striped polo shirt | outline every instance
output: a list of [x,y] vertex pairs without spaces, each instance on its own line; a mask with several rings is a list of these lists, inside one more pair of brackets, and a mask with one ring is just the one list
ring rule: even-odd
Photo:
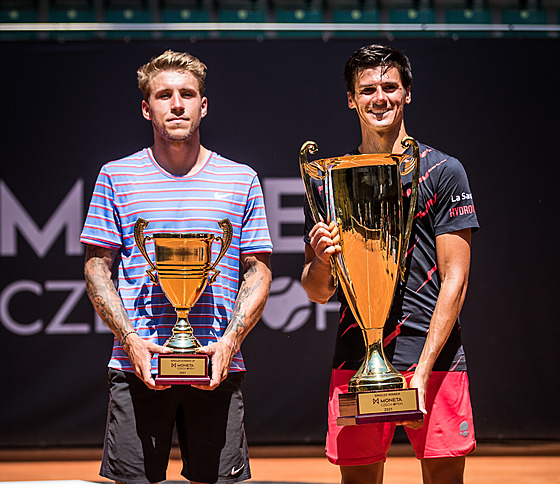
[[[156,162],[151,149],[147,148],[124,158],[105,164],[99,173],[80,240],[84,243],[120,251],[118,275],[118,291],[132,324],[142,338],[163,345],[170,336],[177,317],[174,309],[158,284],[152,283],[145,271],[150,268],[135,243],[134,226],[139,217],[150,222],[144,230],[145,236],[161,233],[206,233],[221,236],[223,231],[217,223],[226,217],[230,220],[233,230],[232,244],[216,268],[221,272],[215,282],[207,286],[190,313],[189,320],[195,335],[202,345],[207,345],[221,337],[231,318],[239,283],[239,260],[241,254],[270,253],[272,249],[267,223],[262,191],[256,172],[248,166],[231,161],[213,152],[198,173],[175,177],[162,169]],[[110,367],[127,371],[133,371],[127,354],[115,337]],[[239,351],[232,360],[231,371],[245,370],[242,355]],[[146,247],[149,257],[153,262],[155,250],[153,241],[147,241]],[[220,243],[215,241],[212,245],[212,262],[216,259],[220,251]],[[157,372],[157,357],[152,360],[152,371]]]

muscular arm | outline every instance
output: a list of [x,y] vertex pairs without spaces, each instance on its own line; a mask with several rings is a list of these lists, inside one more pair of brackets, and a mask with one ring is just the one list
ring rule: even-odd
[[441,281],[441,287],[436,306],[431,319],[428,335],[411,383],[412,387],[418,388],[420,407],[425,412],[425,394],[427,383],[436,360],[446,342],[457,319],[463,305],[467,289],[470,264],[470,252],[471,232],[469,228],[459,231],[441,235],[436,237],[436,249],[438,270]]
[[89,297],[96,311],[103,321],[120,341],[125,334],[134,329],[130,321],[119,296],[111,279],[111,269],[118,254],[118,251],[99,247],[88,244],[86,252],[86,258],[84,271],[87,291]]
[[202,389],[214,389],[227,377],[233,356],[237,353],[243,341],[261,317],[269,295],[271,280],[270,257],[268,253],[246,254],[241,256],[241,260],[244,270],[243,281],[240,287],[233,311],[232,317],[221,339],[216,343],[203,347],[201,351],[210,355],[212,363],[212,379],[209,386],[196,386]]
[[[111,279],[111,269],[118,254],[116,250],[87,245],[84,273],[88,295],[97,313],[117,338],[121,341],[127,333],[134,330],[119,296]],[[128,335],[123,346],[128,355],[135,372],[150,389],[164,389],[168,386],[156,386],[151,373],[151,359],[154,353],[169,352],[166,348],[142,340],[135,332]]]
[[336,254],[340,251],[338,231],[333,221],[329,227],[321,221],[313,227],[310,233],[310,245],[305,244],[305,263],[301,278],[301,282],[310,300],[317,303],[325,304],[334,293],[336,288],[332,273],[331,256]]

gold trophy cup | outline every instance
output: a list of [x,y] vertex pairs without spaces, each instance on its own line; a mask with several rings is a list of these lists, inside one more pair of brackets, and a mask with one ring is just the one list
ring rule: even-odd
[[[311,178],[322,181],[326,204],[326,224],[334,219],[339,229],[341,253],[332,258],[334,277],[340,284],[353,314],[362,331],[366,350],[362,365],[349,382],[349,393],[339,395],[339,425],[351,425],[390,421],[408,421],[421,419],[416,389],[408,389],[405,377],[390,364],[383,351],[383,329],[390,311],[398,278],[404,277],[406,253],[418,196],[419,166],[419,149],[414,139],[407,137],[402,140],[403,147],[413,146],[413,155],[395,154],[352,155],[309,162],[306,155],[317,151],[317,144],[308,140],[300,149],[300,167],[308,200],[315,222],[322,220],[312,191]],[[404,221],[401,177],[413,172],[413,178],[408,219]]]
[[[172,354],[158,354],[158,374],[155,380],[157,384],[205,384],[210,382],[208,355],[197,352],[202,346],[193,334],[193,330],[188,320],[188,314],[208,284],[212,284],[216,279],[220,271],[215,268],[230,246],[232,238],[232,227],[229,219],[223,219],[219,223],[224,235],[218,236],[207,233],[156,233],[150,236],[144,236],[143,232],[150,222],[139,217],[134,228],[135,243],[151,268],[147,272],[152,282],[159,285],[177,312],[177,320],[173,328],[173,334],[164,345],[173,350]],[[212,265],[211,261],[211,247],[214,240],[221,242],[221,251]],[[151,261],[146,250],[147,240],[153,240],[155,245],[155,264]]]

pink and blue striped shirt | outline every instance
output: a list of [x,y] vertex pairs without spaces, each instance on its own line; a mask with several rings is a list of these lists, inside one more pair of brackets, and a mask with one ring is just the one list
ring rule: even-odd
[[[239,260],[241,254],[268,253],[272,251],[261,186],[255,171],[248,166],[231,161],[215,153],[211,154],[203,168],[193,175],[174,176],[162,169],[155,160],[151,149],[147,148],[122,159],[105,164],[99,173],[80,240],[84,243],[120,251],[118,278],[118,291],[131,322],[141,337],[161,345],[170,337],[177,315],[160,287],[151,282],[146,272],[149,266],[136,245],[134,238],[134,226],[139,216],[149,222],[143,234],[193,232],[223,235],[218,222],[227,217],[232,224],[233,236],[231,246],[216,268],[221,272],[213,285],[208,285],[189,314],[189,319],[198,340],[204,345],[214,342],[222,335],[230,320],[238,290],[239,280]],[[128,356],[116,338],[109,367],[132,372]],[[245,369],[242,356],[239,351],[232,360],[231,371],[241,371]],[[145,245],[149,256],[154,261],[154,243],[150,241]],[[212,246],[212,262],[216,259],[221,245],[215,242]],[[152,362],[152,372],[157,371],[157,357]]]

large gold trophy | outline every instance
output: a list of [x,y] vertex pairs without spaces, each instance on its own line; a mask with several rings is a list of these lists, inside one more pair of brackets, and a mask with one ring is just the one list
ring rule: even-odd
[[[164,293],[174,307],[177,314],[177,320],[173,328],[173,333],[164,346],[173,349],[172,353],[158,355],[158,374],[155,380],[157,384],[205,384],[210,382],[208,354],[198,353],[201,344],[193,334],[193,330],[188,320],[188,314],[208,284],[212,284],[216,279],[220,271],[215,268],[230,246],[232,238],[232,227],[229,219],[223,219],[219,224],[223,232],[222,237],[207,233],[157,233],[144,237],[143,232],[149,222],[139,217],[134,228],[135,241],[140,251],[151,267],[147,272],[152,282],[161,286]],[[214,240],[221,242],[221,249],[215,261],[211,264],[211,247]],[[148,240],[153,240],[155,245],[155,265],[149,257],[145,245]]]
[[[419,149],[414,139],[407,137],[402,140],[403,147],[413,146],[413,155],[391,154],[352,155],[308,162],[307,154],[317,152],[317,144],[308,140],[300,149],[300,167],[308,200],[315,222],[322,220],[311,187],[311,178],[322,181],[326,204],[326,224],[335,221],[339,229],[341,253],[332,258],[334,276],[341,286],[352,312],[362,331],[365,344],[365,356],[361,366],[349,382],[349,393],[339,395],[339,413],[338,425],[351,425],[390,421],[408,421],[421,419],[416,389],[408,389],[404,376],[394,368],[383,353],[383,329],[390,311],[398,278],[404,276],[406,255],[418,194],[419,168]],[[412,172],[413,178],[408,219],[404,220],[401,177]]]

